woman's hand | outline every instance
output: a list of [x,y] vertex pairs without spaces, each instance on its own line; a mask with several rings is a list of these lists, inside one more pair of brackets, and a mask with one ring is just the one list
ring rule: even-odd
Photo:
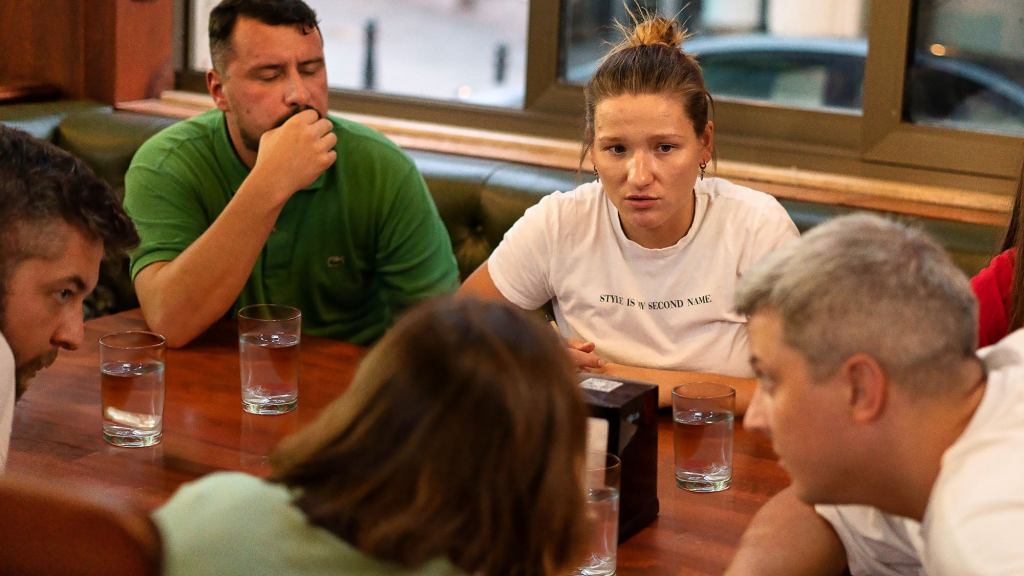
[[600,372],[605,365],[605,361],[594,353],[595,345],[593,342],[587,342],[575,339],[567,339],[566,343],[571,358],[578,371],[587,372]]

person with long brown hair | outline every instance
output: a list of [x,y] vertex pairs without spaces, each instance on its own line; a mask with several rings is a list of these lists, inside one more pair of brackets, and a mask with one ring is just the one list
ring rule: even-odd
[[1016,266],[1017,256],[1021,251],[1024,244],[1024,227],[1021,222],[1024,199],[1024,162],[1023,160],[1011,216],[999,254],[992,259],[989,265],[971,279],[971,285],[979,303],[979,348],[996,343],[1008,334],[1024,326],[1024,305],[1021,305],[1020,294],[1024,293],[1024,266]]
[[470,299],[442,299],[410,311],[363,360],[348,391],[326,408],[315,423],[285,440],[271,458],[273,473],[269,481],[238,473],[218,473],[183,487],[155,516],[165,547],[165,575],[233,574],[516,575],[555,575],[573,566],[585,537],[584,500],[580,482],[585,451],[586,411],[571,362],[550,329],[538,319],[504,304]]
[[586,125],[582,155],[593,163],[596,180],[568,192],[550,194],[529,210],[509,231],[489,259],[466,280],[459,292],[508,301],[526,309],[537,309],[551,300],[557,324],[579,368],[658,383],[661,405],[669,404],[671,387],[692,379],[725,381],[737,389],[737,409],[742,412],[754,389],[747,351],[746,318],[731,311],[735,284],[751,264],[799,234],[784,208],[769,195],[706,174],[714,155],[713,105],[696,58],[679,47],[687,33],[676,20],[641,12],[630,29],[620,25],[625,39],[611,50],[585,87]]

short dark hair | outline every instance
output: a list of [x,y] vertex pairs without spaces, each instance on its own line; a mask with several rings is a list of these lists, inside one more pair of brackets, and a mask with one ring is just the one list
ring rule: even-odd
[[137,245],[139,238],[134,225],[122,208],[119,198],[105,181],[96,176],[85,163],[53,144],[39,140],[20,130],[0,125],[0,281],[5,281],[4,273],[23,259],[37,255],[30,249],[41,244],[19,238],[25,229],[38,229],[59,220],[76,227],[86,235],[102,241],[107,254],[121,254]]
[[435,558],[446,558],[466,573],[490,576],[502,574],[555,575],[575,561],[586,533],[581,477],[584,458],[587,413],[571,362],[553,330],[534,316],[503,303],[469,299],[441,298],[410,311],[363,360],[348,391],[326,408],[315,423],[285,440],[271,459],[275,480],[297,490],[295,502],[312,524],[325,528],[370,556],[413,568]]
[[296,25],[304,35],[318,29],[317,13],[302,0],[222,0],[210,13],[208,30],[211,61],[215,69],[224,72],[224,59],[231,49],[231,37],[239,16],[251,18],[268,25]]

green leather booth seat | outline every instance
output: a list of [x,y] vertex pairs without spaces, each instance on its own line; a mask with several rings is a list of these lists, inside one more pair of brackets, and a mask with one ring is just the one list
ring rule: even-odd
[[[589,177],[576,171],[545,168],[503,161],[412,150],[408,152],[417,164],[425,179],[450,235],[460,272],[464,278],[487,258],[509,227],[532,205],[544,195],[555,190],[570,190]],[[77,155],[120,192],[123,188],[124,174],[135,151],[149,137],[176,120],[115,110],[108,106],[84,101],[57,101],[53,102],[0,106],[0,122],[25,130],[37,137],[51,141]],[[982,267],[992,255],[1003,233],[999,228],[930,219],[899,217],[920,224],[944,244],[964,271],[971,275]],[[90,314],[97,315],[137,306],[123,262],[107,262],[101,274],[101,284],[90,303]],[[800,230],[804,231],[830,218],[853,210],[839,206],[784,200],[783,204]]]

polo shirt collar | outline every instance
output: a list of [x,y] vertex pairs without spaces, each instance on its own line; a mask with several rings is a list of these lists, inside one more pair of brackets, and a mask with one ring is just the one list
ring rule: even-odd
[[[220,128],[215,139],[217,152],[221,157],[229,158],[230,168],[239,176],[239,183],[249,175],[250,170],[241,159],[231,141],[226,121],[226,116],[224,112],[220,111],[220,118],[219,122]],[[326,170],[311,184],[301,191],[315,191],[320,189],[324,184],[326,177]]]

